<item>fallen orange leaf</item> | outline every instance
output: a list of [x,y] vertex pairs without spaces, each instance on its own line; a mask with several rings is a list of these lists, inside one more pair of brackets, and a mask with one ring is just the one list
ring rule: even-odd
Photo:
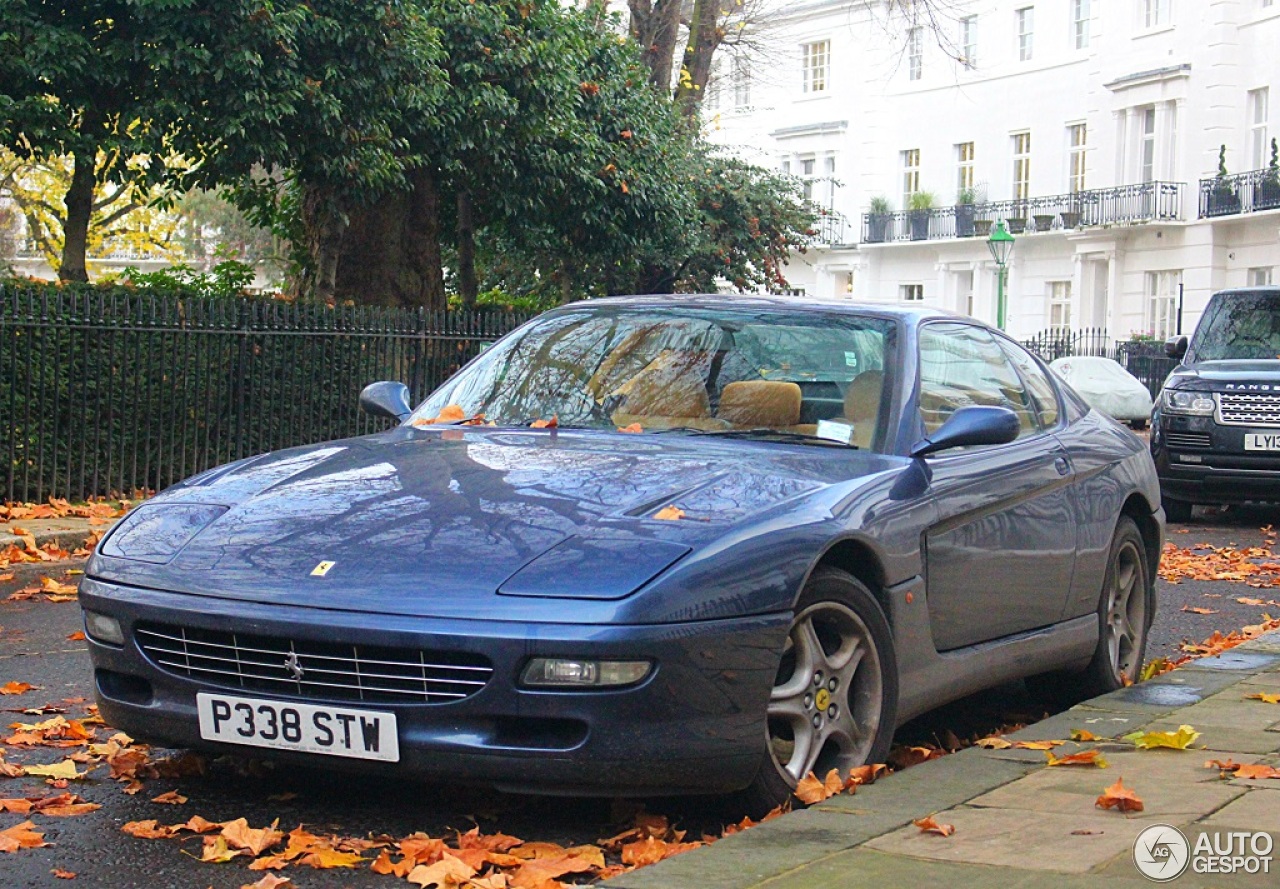
[[673,505],[663,507],[651,517],[658,520],[675,521],[684,518],[686,512]]
[[29,820],[0,831],[0,852],[11,853],[23,848],[38,848],[50,845],[43,841],[43,834],[35,829],[34,823]]
[[85,641],[86,639],[85,633],[82,631],[76,631],[66,637],[68,641]]
[[25,682],[11,681],[0,687],[0,695],[19,695],[37,687]]
[[1132,789],[1123,786],[1122,779],[1118,778],[1116,782],[1105,789],[1104,793],[1097,798],[1094,804],[1098,807],[1108,809],[1114,808],[1121,812],[1140,812],[1144,810],[1144,804]]
[[1242,779],[1280,779],[1280,770],[1273,766],[1261,764],[1243,764],[1236,767],[1232,777]]
[[272,874],[267,874],[257,881],[251,884],[243,884],[239,889],[294,889],[294,885],[290,879]]
[[443,889],[454,889],[464,884],[476,874],[476,870],[458,859],[446,854],[441,860],[431,865],[418,865],[406,876],[408,881],[426,889],[433,886]]
[[699,842],[684,843],[680,842],[673,842],[669,843],[655,837],[649,837],[636,842],[623,846],[621,852],[621,859],[624,864],[639,867],[646,866],[703,845]]
[[273,826],[259,829],[250,828],[244,817],[222,824],[221,835],[231,847],[246,850],[255,857],[284,838],[284,834]]
[[953,825],[944,823],[937,823],[933,815],[925,818],[914,820],[913,824],[919,828],[923,833],[935,833],[944,837],[948,837],[954,834],[956,829]]
[[1105,768],[1109,765],[1101,755],[1101,751],[1097,749],[1090,749],[1065,756],[1061,758],[1055,757],[1051,751],[1045,751],[1048,766],[1070,766],[1074,765],[1087,766],[1095,766],[1099,768]]
[[844,788],[844,781],[840,776],[838,770],[832,768],[823,779],[818,779],[816,775],[811,772],[799,781],[794,792],[795,796],[807,805],[811,805],[824,800],[841,792]]
[[187,797],[180,794],[176,791],[170,791],[151,798],[153,803],[173,805],[180,805],[184,804],[188,801]]
[[56,878],[63,879],[74,879],[77,875],[77,873],[59,868],[55,868],[50,871]]
[[1268,704],[1280,704],[1280,693],[1258,693],[1245,695],[1245,699],[1252,700],[1258,700]]

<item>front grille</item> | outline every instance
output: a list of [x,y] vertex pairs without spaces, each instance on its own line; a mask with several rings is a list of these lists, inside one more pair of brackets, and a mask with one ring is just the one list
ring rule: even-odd
[[163,671],[231,689],[295,695],[317,699],[391,703],[444,703],[469,697],[483,688],[493,673],[489,660],[477,654],[330,643],[234,633],[176,626],[140,624],[134,631],[140,650]]
[[1209,448],[1212,444],[1212,439],[1210,433],[1194,432],[1183,432],[1165,431],[1164,436],[1167,446],[1175,448]]
[[1224,425],[1247,426],[1280,426],[1280,394],[1238,393],[1220,393],[1216,395],[1218,402],[1218,422]]

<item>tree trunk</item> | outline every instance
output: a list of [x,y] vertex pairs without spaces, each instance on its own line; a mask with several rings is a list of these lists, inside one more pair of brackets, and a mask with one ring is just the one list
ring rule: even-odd
[[457,218],[456,225],[457,247],[457,284],[463,307],[469,310],[475,308],[478,295],[478,283],[475,266],[474,216],[471,195],[467,189],[461,187],[457,194]]
[[695,116],[702,100],[710,74],[712,59],[724,36],[719,23],[720,0],[695,0],[689,27],[689,36],[684,55],[681,75],[675,91],[675,99],[685,117]]
[[337,301],[337,275],[347,221],[331,191],[321,187],[304,186],[301,214],[309,263],[303,271],[300,293],[305,297],[311,297],[331,305]]
[[64,240],[59,270],[59,280],[66,282],[88,282],[86,260],[88,232],[93,208],[95,177],[95,157],[92,151],[85,150],[74,155],[73,173],[70,186],[64,198],[67,213],[64,225]]
[[406,250],[406,264],[420,284],[412,294],[415,301],[408,304],[425,306],[428,310],[442,310],[448,307],[443,275],[443,261],[440,239],[440,194],[434,170],[424,168],[416,171],[410,177],[411,189],[408,218],[404,241]]
[[650,83],[664,93],[671,89],[674,54],[678,38],[679,18],[682,0],[629,0],[630,20],[630,33],[642,50],[643,60],[650,71]]

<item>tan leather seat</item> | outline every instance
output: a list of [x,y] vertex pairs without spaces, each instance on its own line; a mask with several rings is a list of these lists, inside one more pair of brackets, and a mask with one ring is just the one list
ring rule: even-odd
[[709,360],[705,353],[666,350],[633,377],[611,392],[609,396],[622,396],[623,400],[617,409],[618,413],[631,417],[710,418],[710,407],[705,385],[705,365]]
[[861,448],[869,448],[875,436],[883,390],[883,372],[874,370],[861,373],[851,381],[845,393],[843,410],[845,418],[853,423],[854,428],[853,443]]
[[801,410],[802,394],[800,387],[793,382],[758,380],[732,382],[726,385],[722,391],[716,417],[737,427],[750,428],[771,428],[776,429],[793,426],[798,422]]

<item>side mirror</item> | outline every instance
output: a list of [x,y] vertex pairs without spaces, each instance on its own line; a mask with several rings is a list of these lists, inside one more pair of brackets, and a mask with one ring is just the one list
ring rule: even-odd
[[1185,355],[1189,344],[1188,338],[1184,335],[1180,335],[1169,339],[1165,342],[1164,347],[1165,352],[1168,357],[1181,360]]
[[1005,407],[972,405],[960,408],[935,432],[913,445],[910,451],[911,457],[922,457],[932,453],[957,447],[1011,443],[1018,437],[1020,426],[1017,414]]
[[367,385],[360,394],[359,403],[362,410],[373,416],[390,418],[402,423],[413,411],[409,401],[409,391],[406,385],[397,381],[382,381]]

